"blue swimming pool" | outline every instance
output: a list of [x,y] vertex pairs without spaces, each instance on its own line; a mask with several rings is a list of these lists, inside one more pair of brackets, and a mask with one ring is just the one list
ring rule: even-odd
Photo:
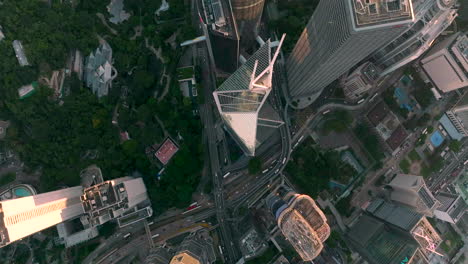
[[14,189],[14,194],[19,197],[23,197],[30,196],[33,194],[27,189],[22,187],[17,187],[19,188]]
[[405,108],[409,111],[412,111],[413,109],[411,100],[405,90],[401,88],[397,87],[394,91],[394,95],[397,99],[398,103],[400,104],[400,108]]
[[430,140],[433,146],[436,147],[440,146],[444,141],[444,138],[438,130],[431,135]]

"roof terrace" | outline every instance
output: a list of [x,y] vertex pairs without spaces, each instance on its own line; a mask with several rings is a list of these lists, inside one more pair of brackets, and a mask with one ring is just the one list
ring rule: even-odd
[[413,13],[412,0],[350,0],[351,12],[353,16],[356,28],[361,28],[385,26],[390,24],[399,25],[412,21],[413,17]]

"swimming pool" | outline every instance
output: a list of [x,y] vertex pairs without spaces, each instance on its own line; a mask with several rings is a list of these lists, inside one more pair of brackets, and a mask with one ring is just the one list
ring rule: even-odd
[[14,194],[19,197],[22,197],[31,196],[32,194],[29,190],[23,187],[19,187],[15,189],[14,190]]
[[435,131],[437,132],[434,132],[431,136],[430,140],[431,142],[434,147],[438,147],[444,142],[444,138],[443,137],[439,131]]

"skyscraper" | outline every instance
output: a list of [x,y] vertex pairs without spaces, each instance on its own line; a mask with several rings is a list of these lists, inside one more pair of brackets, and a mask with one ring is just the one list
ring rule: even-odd
[[186,237],[179,247],[177,252],[171,260],[170,264],[209,264],[213,263],[216,259],[216,254],[214,250],[212,238],[211,238],[206,230],[201,230]]
[[86,228],[97,226],[116,218],[120,226],[124,226],[151,216],[152,212],[143,180],[139,178],[122,177],[114,180],[102,182],[85,189],[81,186],[73,187],[32,196],[2,201],[0,203],[0,248],[13,242],[60,223],[80,217],[80,220]]
[[290,192],[282,198],[276,195],[272,195],[268,198],[267,203],[270,209],[277,219],[278,225],[283,234],[292,245],[304,261],[310,261],[317,257],[323,248],[323,244],[330,234],[330,229],[325,216],[312,198],[306,195],[300,195],[294,192]]
[[457,10],[456,6],[457,0],[412,0],[415,19],[409,28],[401,35],[393,40],[381,49],[373,54],[371,61],[375,63],[382,71],[381,76],[385,75],[399,68],[420,57],[423,53],[429,49],[434,41],[453,21],[457,15]]
[[234,18],[230,2],[230,0],[214,0],[212,1],[198,0],[199,13],[202,24],[202,28],[206,37],[208,50],[210,58],[216,68],[216,72],[221,75],[234,72],[239,66],[239,46],[240,44],[239,35],[236,22]]
[[[251,156],[255,155],[256,148],[262,143],[264,134],[259,132],[262,128],[276,128],[283,124],[275,110],[267,103],[267,98],[272,89],[272,83],[273,67],[285,36],[280,40],[278,46],[274,46],[269,40],[256,52],[213,93],[214,98],[219,112],[225,124],[228,131],[247,155]],[[276,47],[276,51],[272,57],[271,50]]]
[[81,204],[80,197],[83,193],[83,188],[79,186],[21,198],[2,201],[0,203],[0,247],[7,245],[13,242],[60,223],[77,217],[85,213]]
[[396,38],[405,31],[414,18],[413,0],[329,0],[320,2],[288,59],[287,66],[289,100],[299,107],[304,107],[316,100],[324,88],[349,70],[358,63]]
[[440,255],[436,250],[442,241],[440,236],[428,221],[425,216],[406,207],[399,206],[385,201],[381,199],[376,199],[369,204],[365,210],[364,214],[360,216],[358,220],[350,229],[346,236],[351,245],[365,260],[371,264],[389,264],[393,263],[418,264],[427,263],[433,254]]
[[265,0],[231,0],[231,3],[238,29],[239,29],[241,39],[241,43],[246,45],[250,45],[258,34],[258,29],[262,14],[264,6]]
[[433,195],[426,185],[424,180],[422,176],[409,175],[403,174],[398,174],[387,186],[388,189],[390,189],[390,198],[395,202],[409,207],[419,213],[432,217],[436,208],[439,207],[440,203]]

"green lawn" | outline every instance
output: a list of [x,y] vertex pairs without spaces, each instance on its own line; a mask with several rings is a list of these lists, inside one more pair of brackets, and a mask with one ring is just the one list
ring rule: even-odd
[[402,170],[405,173],[409,173],[410,163],[406,158],[402,160],[401,161],[399,165],[399,166]]
[[417,152],[415,152],[417,151],[413,149],[408,155],[408,156],[411,160],[412,161],[417,161],[421,160],[421,158]]

